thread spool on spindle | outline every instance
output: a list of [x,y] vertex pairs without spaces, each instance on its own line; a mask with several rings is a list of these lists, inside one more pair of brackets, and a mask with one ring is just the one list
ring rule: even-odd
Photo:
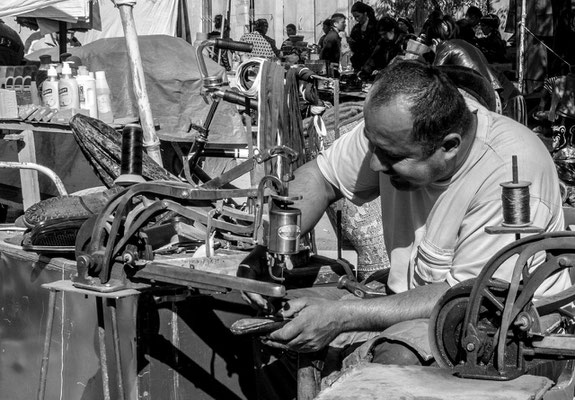
[[510,182],[501,183],[502,190],[503,226],[510,227],[525,227],[531,225],[530,216],[530,211],[529,198],[530,200],[529,187],[531,182],[518,180],[517,156],[513,156],[512,160],[513,180]]
[[130,185],[136,183],[144,182],[145,180],[142,175],[143,155],[143,130],[138,124],[126,124],[122,131],[122,139],[120,175],[115,181],[116,184],[123,185]]

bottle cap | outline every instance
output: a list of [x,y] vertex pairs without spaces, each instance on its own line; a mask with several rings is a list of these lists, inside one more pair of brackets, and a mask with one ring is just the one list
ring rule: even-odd
[[80,65],[78,68],[78,75],[88,76],[89,74],[89,70],[88,72],[87,66]]
[[47,75],[50,77],[57,77],[57,71],[54,65],[50,65]]
[[70,62],[72,65],[72,67],[78,67],[83,65],[82,62],[82,60],[77,56],[72,56],[74,55],[70,56],[66,59],[66,62]]
[[71,75],[72,73],[72,71],[70,67],[70,62],[66,61],[63,62],[62,71],[62,75]]
[[41,64],[51,64],[52,62],[52,60],[51,55],[47,54],[44,54],[39,57]]

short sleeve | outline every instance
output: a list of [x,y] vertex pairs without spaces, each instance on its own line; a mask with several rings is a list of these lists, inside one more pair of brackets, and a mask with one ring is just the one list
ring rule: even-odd
[[329,148],[318,155],[317,162],[321,172],[326,179],[334,186],[341,191],[342,195],[356,204],[360,204],[375,199],[379,194],[379,173],[372,171],[370,167],[370,161],[372,154],[369,148],[369,143],[364,134],[364,123],[362,122],[351,131],[334,142]]

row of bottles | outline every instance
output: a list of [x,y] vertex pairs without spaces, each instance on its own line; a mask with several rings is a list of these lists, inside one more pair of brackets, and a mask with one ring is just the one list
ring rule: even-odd
[[43,105],[53,109],[83,109],[88,110],[91,117],[97,118],[106,123],[113,123],[114,119],[112,109],[110,91],[104,71],[89,72],[86,66],[79,66],[77,74],[74,78],[69,61],[63,61],[61,73],[59,75],[55,64],[51,64],[47,73],[47,78],[42,84],[42,97]]

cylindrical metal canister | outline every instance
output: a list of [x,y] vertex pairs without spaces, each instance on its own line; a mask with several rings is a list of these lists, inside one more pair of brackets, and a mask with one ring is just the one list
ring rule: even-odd
[[272,207],[269,212],[270,224],[269,229],[268,252],[274,254],[291,255],[299,252],[300,229],[301,221],[301,210],[293,208],[280,208]]

